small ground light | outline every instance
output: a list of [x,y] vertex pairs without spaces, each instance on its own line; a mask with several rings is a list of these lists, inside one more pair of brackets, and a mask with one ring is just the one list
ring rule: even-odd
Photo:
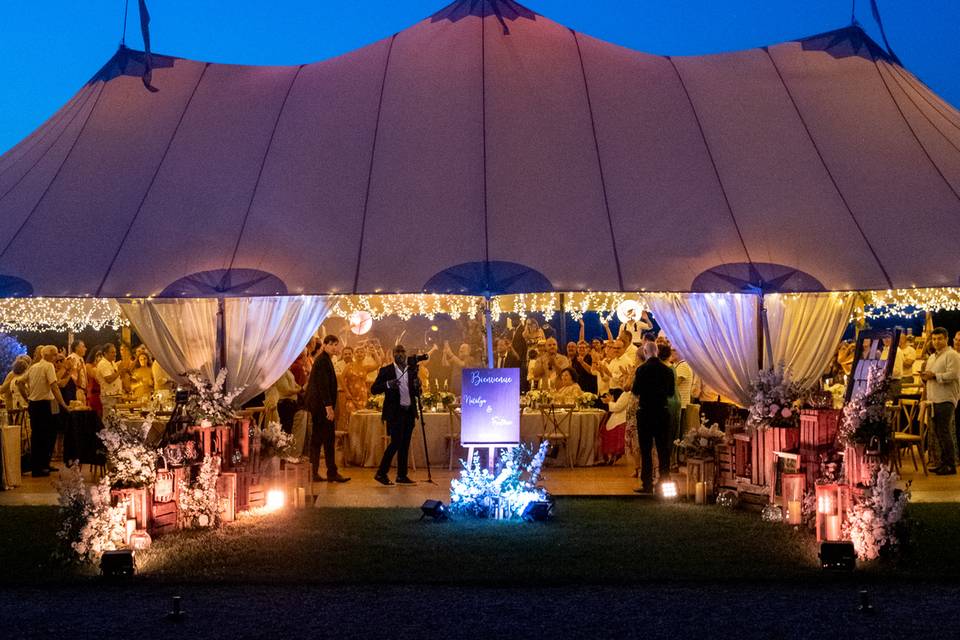
[[275,511],[284,507],[285,503],[285,491],[277,489],[268,490],[266,502],[266,509],[269,511]]
[[678,496],[677,486],[675,482],[671,481],[668,481],[660,483],[660,492],[662,497],[666,499],[674,499]]
[[181,596],[173,596],[172,601],[172,610],[168,612],[167,617],[169,620],[178,621],[182,620],[185,613],[182,608]]

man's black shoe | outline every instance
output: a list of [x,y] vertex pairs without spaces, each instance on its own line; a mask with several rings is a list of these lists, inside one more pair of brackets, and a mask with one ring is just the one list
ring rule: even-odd
[[47,471],[49,473],[59,472],[59,468],[50,466],[48,466]]
[[351,479],[349,477],[345,477],[339,474],[328,477],[328,482],[345,483]]
[[944,465],[932,471],[936,475],[956,475],[956,467],[952,466],[948,466]]
[[321,476],[317,474],[313,475],[313,482],[324,482],[325,480],[326,479]]
[[654,493],[653,489],[649,487],[642,487],[633,490],[634,492],[639,494],[650,495]]
[[416,484],[416,482],[407,477],[398,477],[396,480],[396,484],[401,485],[412,485]]
[[374,478],[377,482],[385,486],[391,486],[394,484],[386,475],[377,473]]

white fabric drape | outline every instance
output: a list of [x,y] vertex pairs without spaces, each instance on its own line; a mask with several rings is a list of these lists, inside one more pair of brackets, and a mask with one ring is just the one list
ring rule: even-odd
[[758,374],[757,296],[748,294],[654,294],[646,296],[647,305],[671,341],[706,385],[725,398],[745,406],[750,404],[749,386]]
[[232,298],[225,300],[227,361],[228,365],[227,384],[229,388],[243,387],[244,391],[237,397],[242,404],[273,384],[293,362],[326,317],[331,307],[330,299],[316,296],[294,297]]
[[[225,314],[227,389],[245,387],[238,400],[241,404],[265,390],[289,367],[328,314],[331,304],[328,298],[320,296],[227,298],[224,307]],[[215,378],[214,363],[216,357],[217,299],[168,299],[132,300],[120,299],[121,308],[136,332],[163,368],[178,384],[186,381],[185,372],[199,371],[212,382]]]
[[216,299],[171,299],[135,300],[119,299],[118,303],[135,331],[164,370],[176,383],[186,383],[186,372],[198,371],[211,380],[215,379],[214,362],[216,347],[216,325],[217,303]]
[[836,353],[837,346],[849,322],[856,300],[856,293],[834,293],[816,294],[775,294],[764,296],[770,342],[775,362],[766,364],[776,366],[782,363],[790,372],[791,378],[805,389],[814,387]]

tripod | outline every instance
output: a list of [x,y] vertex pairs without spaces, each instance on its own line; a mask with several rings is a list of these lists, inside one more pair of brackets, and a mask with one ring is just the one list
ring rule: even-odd
[[426,467],[428,478],[425,482],[432,484],[437,484],[432,480],[432,475],[425,429],[425,422],[423,414],[421,398],[420,394],[418,391],[416,398],[417,413],[420,423],[423,442]]

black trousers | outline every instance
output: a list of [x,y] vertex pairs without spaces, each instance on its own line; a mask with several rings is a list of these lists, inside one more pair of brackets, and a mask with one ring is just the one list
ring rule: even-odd
[[657,448],[659,479],[663,479],[670,473],[671,437],[672,432],[669,412],[665,406],[662,410],[640,410],[637,415],[638,437],[641,456],[641,469],[640,476],[642,487],[651,488],[653,483],[652,454],[653,446]]
[[282,430],[286,433],[292,433],[295,415],[298,409],[296,400],[285,399],[278,401],[277,410],[279,417]]
[[335,423],[327,419],[325,413],[312,414],[312,431],[310,439],[310,459],[315,475],[320,476],[320,462],[321,450],[323,450],[328,479],[338,475],[338,470],[335,459]]
[[401,407],[399,414],[395,419],[387,422],[387,428],[390,441],[384,452],[378,471],[378,475],[386,475],[391,465],[394,455],[397,455],[397,478],[406,478],[408,471],[408,460],[409,448],[415,424],[416,409],[413,405],[409,407]]
[[953,437],[955,429],[954,422],[954,414],[955,408],[951,402],[939,402],[933,404],[933,426],[934,434],[940,445],[940,466],[956,467],[956,454],[953,444]]
[[56,435],[56,417],[51,413],[51,400],[29,401],[28,409],[31,425],[31,472],[36,473],[42,473],[48,470]]

